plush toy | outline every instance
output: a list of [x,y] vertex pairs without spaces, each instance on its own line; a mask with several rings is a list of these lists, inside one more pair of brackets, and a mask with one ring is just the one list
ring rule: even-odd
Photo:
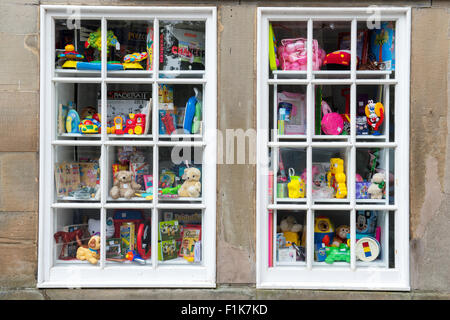
[[[88,218],[88,229],[89,233],[91,236],[98,235],[100,234],[100,230],[101,228],[100,224],[100,220],[90,218],[89,220]],[[106,237],[109,238],[113,237],[113,236],[115,232],[114,222],[112,217],[108,217],[106,221]]]
[[85,119],[92,119],[97,112],[95,108],[88,106],[83,108],[80,113],[80,119],[84,120]]
[[199,169],[193,167],[191,168],[187,168],[185,169],[183,174],[182,179],[186,181],[182,184],[178,191],[178,195],[181,197],[191,197],[195,198],[200,196],[201,188],[201,183],[200,181],[201,173]]
[[299,232],[303,232],[303,225],[297,223],[296,219],[292,216],[288,216],[281,220],[281,221],[278,228],[278,232],[282,232],[285,238],[287,243],[286,246],[290,246],[292,244],[290,243],[295,243],[298,247],[300,244]]
[[135,192],[141,190],[141,185],[140,185],[134,181],[133,173],[130,171],[122,171],[117,172],[114,176],[114,185],[110,191],[110,195],[114,200],[120,197],[124,197],[128,199],[134,196]]
[[335,247],[339,247],[341,243],[344,243],[344,245],[347,241],[347,234],[351,233],[350,232],[350,227],[346,225],[342,225],[338,227],[337,227],[333,241],[333,242],[331,246]]
[[86,260],[90,262],[92,264],[97,264],[97,263],[100,258],[99,250],[100,248],[100,237],[96,235],[96,236],[91,237],[88,243],[88,247],[87,248],[83,247],[79,247],[77,250],[77,254],[76,255],[77,259],[82,260]]
[[374,174],[371,180],[371,184],[368,189],[368,193],[371,195],[371,199],[382,199],[384,190],[385,188],[385,177],[384,173],[377,173],[375,174]]

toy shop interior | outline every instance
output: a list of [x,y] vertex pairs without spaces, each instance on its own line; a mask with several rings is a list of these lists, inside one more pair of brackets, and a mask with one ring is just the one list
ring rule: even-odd
[[[107,20],[107,35],[102,33],[101,20],[85,20],[55,19],[54,23],[55,57],[53,94],[56,105],[52,106],[55,128],[52,132],[54,185],[53,206],[53,265],[76,264],[97,265],[133,265],[170,264],[201,265],[204,203],[203,189],[204,137],[203,113],[205,62],[205,21],[159,21],[159,32],[154,32],[154,21],[124,20]],[[154,59],[154,36],[158,38],[159,57]],[[105,249],[100,248],[103,230],[106,234]]]
[[[395,78],[395,50],[394,46],[395,22],[384,21],[379,26],[369,29],[366,22],[357,22],[355,48],[351,49],[351,21],[312,21],[309,39],[308,34],[308,21],[269,21],[268,106],[265,117],[270,134],[267,151],[270,160],[268,168],[268,233],[268,267],[305,266],[310,258],[309,266],[320,268],[350,267],[352,249],[356,262],[356,268],[372,267],[395,268],[394,239],[394,213],[385,208],[394,204],[394,141],[395,87],[388,80]],[[308,39],[313,46],[308,50]],[[352,59],[352,52],[356,53],[356,59]]]

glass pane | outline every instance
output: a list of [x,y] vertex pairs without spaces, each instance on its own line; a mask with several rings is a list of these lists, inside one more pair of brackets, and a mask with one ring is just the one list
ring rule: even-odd
[[[53,250],[55,265],[81,263],[92,266],[99,265],[100,255],[99,256],[100,242],[99,236],[100,230],[100,211],[96,209],[54,209],[54,220],[55,220],[53,237],[54,239],[54,250]],[[92,242],[89,240],[93,237]]]
[[328,140],[333,139],[337,140],[348,139],[350,134],[350,86],[346,85],[317,85],[313,87],[315,92],[314,101],[314,108],[315,112],[314,119],[314,134],[313,138],[317,139]]
[[[394,166],[395,160],[394,149],[374,148],[356,148],[356,185],[355,189],[356,193],[356,199],[357,203],[394,204],[394,192],[395,188],[394,183],[395,179],[394,174],[395,170]],[[387,191],[389,195],[387,200]]]
[[154,34],[152,21],[121,20],[120,21],[108,20],[108,31],[107,38],[110,49],[110,53],[108,56],[108,76],[114,77],[127,75],[130,76],[141,76],[145,75],[149,76],[149,72],[144,71],[151,71],[152,67]]
[[159,211],[158,223],[158,260],[160,264],[201,264],[202,260],[202,216],[203,212],[200,210],[188,210],[167,209]]
[[55,161],[54,165],[55,183],[55,198],[58,201],[100,201],[100,169],[99,165],[100,153],[100,147],[73,146],[55,146]]
[[[275,111],[276,113],[276,123],[278,138],[279,140],[292,139],[297,139],[306,140],[307,119],[306,92],[306,86],[290,86],[279,85],[275,86],[270,86],[269,115],[269,126],[271,130],[275,125],[273,117]],[[276,109],[272,108],[275,102],[277,106]],[[276,94],[276,100],[274,100],[274,94]],[[274,91],[276,87],[276,93]]]
[[153,197],[153,147],[119,146],[110,146],[108,149],[108,167],[110,172],[108,182],[108,201],[152,201]]
[[280,203],[283,202],[297,202],[306,203],[306,181],[307,177],[306,168],[306,149],[302,148],[280,148],[278,154],[276,184],[276,201]]
[[357,26],[358,30],[357,49],[359,60],[358,70],[363,71],[357,75],[360,77],[384,77],[386,76],[395,77],[395,21],[368,21],[360,21]]
[[197,202],[202,201],[202,182],[203,178],[202,169],[203,149],[200,147],[159,147],[159,175],[158,196],[160,202],[188,202],[193,201]]
[[349,154],[349,148],[313,148],[312,155],[312,163],[313,185],[312,196],[315,203],[324,202],[349,202],[348,191]]
[[[306,211],[294,211],[276,210],[276,219],[270,222],[273,223],[273,229],[275,232],[275,239],[271,238],[272,242],[275,240],[276,247],[275,248],[275,261],[277,266],[296,264],[305,265],[306,257]],[[273,248],[270,244],[268,248]]]
[[394,117],[395,111],[395,85],[358,85],[357,88],[356,130],[357,140],[368,141],[378,140],[387,141],[394,141],[395,131]]
[[315,72],[315,78],[350,78],[351,56],[349,39],[350,35],[351,23],[348,21],[313,21],[313,45],[317,46],[319,51],[325,55],[322,59],[318,59],[319,63],[317,64],[318,68],[313,68],[313,70],[321,70]]
[[[107,133],[109,139],[151,139],[152,135],[152,86],[145,84],[108,84],[107,89]],[[98,107],[101,112],[101,100],[99,97],[98,103]]]
[[57,116],[57,123],[56,138],[60,140],[70,139],[71,140],[80,138],[87,139],[100,139],[101,127],[101,122],[100,111],[97,107],[97,98],[100,93],[100,84],[80,83],[55,83],[56,99],[56,105],[55,109]]
[[[201,70],[205,70],[205,21],[160,21],[160,45],[159,68],[161,72],[174,71],[193,71],[192,73],[202,74]],[[176,75],[181,72],[175,72]]]
[[88,20],[74,19],[71,17],[67,19],[59,19],[55,20],[55,75],[63,77],[68,76],[72,77],[77,76],[81,76],[85,77],[92,76],[100,77],[101,63],[100,65],[101,53],[101,43],[99,43],[101,36],[101,22],[98,20]]
[[204,129],[203,118],[203,91],[204,89],[202,85],[180,84],[160,84],[158,94],[159,104],[159,132],[160,138],[166,138],[178,136],[188,136],[200,138]]
[[127,265],[131,264],[138,265],[146,265],[151,264],[151,210],[129,209],[116,209],[107,211],[106,229],[106,260],[108,264],[119,265]]
[[314,261],[313,266],[350,267],[350,248],[347,242],[347,237],[350,233],[350,212],[346,211],[314,211]]
[[[269,68],[271,72],[271,77],[282,79],[295,77],[296,78],[306,78],[307,62],[307,21],[293,21],[289,22],[271,21],[269,28],[269,32],[271,39],[269,43]],[[314,58],[317,53],[315,52]]]

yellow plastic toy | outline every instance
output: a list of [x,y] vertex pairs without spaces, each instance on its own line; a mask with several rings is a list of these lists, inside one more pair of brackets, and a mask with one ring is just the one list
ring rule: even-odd
[[346,181],[346,176],[344,172],[344,161],[339,158],[330,158],[330,169],[327,175],[328,187],[332,187],[336,192],[336,198],[343,199],[341,198],[346,198],[347,194]]
[[58,57],[65,60],[64,65],[63,63],[62,68],[67,69],[76,69],[78,60],[80,60],[84,59],[84,56],[78,53],[75,49],[74,45],[70,44],[69,44],[65,46],[65,50],[64,52],[59,54]]
[[295,172],[293,168],[289,168],[290,181],[288,184],[288,194],[289,198],[304,198],[305,196],[305,184],[303,180],[298,176],[294,176]]
[[124,70],[139,70],[143,69],[142,65],[139,62],[148,58],[148,54],[147,52],[143,52],[141,53],[134,53],[126,55],[123,60],[124,61],[123,66]]

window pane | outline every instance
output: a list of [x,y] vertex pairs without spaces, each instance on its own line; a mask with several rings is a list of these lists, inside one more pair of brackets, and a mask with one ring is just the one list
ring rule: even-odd
[[275,266],[293,265],[291,264],[300,265],[305,265],[306,257],[306,211],[298,211],[276,210],[274,214],[276,215],[274,219],[271,223],[273,223],[273,229],[275,232],[275,238],[268,240],[275,243]]

